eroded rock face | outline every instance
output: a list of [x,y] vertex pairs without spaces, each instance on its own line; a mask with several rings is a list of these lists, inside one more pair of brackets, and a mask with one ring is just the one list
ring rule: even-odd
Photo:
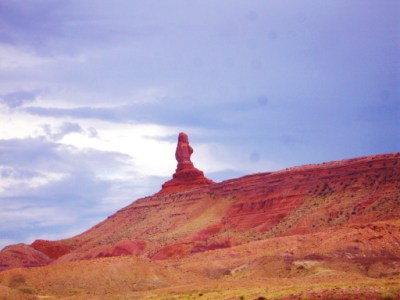
[[187,190],[193,188],[208,185],[214,183],[212,180],[206,178],[201,170],[195,168],[190,158],[193,152],[193,148],[189,144],[188,135],[182,132],[178,136],[178,142],[175,155],[177,162],[178,162],[177,167],[172,179],[166,182],[162,185],[162,189],[158,194],[163,194],[170,193]]
[[41,252],[45,254],[50,258],[53,259],[57,259],[62,256],[72,251],[72,247],[68,245],[66,245],[60,242],[55,241],[39,240],[35,240],[30,246],[36,250]]
[[47,265],[54,260],[45,254],[25,244],[17,244],[6,247],[1,251],[0,260],[0,272],[11,268],[30,267],[34,267]]

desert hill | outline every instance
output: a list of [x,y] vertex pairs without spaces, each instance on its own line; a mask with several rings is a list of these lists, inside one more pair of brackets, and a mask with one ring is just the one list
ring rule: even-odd
[[[194,167],[189,157],[193,151],[186,136],[180,136],[176,156],[178,167],[171,180],[164,184],[161,191],[152,196],[137,200],[87,231],[69,239],[58,241],[36,241],[30,245],[19,244],[7,247],[0,253],[0,293],[19,293],[17,297],[32,297],[27,294],[83,298],[90,296],[114,299],[114,295],[130,295],[128,299],[137,299],[159,294],[159,298],[184,299],[190,291],[193,297],[207,296],[211,299],[238,299],[242,294],[260,297],[290,298],[337,295],[347,297],[365,295],[366,299],[383,299],[386,294],[397,298],[400,287],[400,153],[385,154],[292,168],[275,172],[260,173],[216,183],[206,178],[202,172]],[[40,268],[19,269],[15,268],[36,266]],[[294,292],[292,285],[299,287]]]

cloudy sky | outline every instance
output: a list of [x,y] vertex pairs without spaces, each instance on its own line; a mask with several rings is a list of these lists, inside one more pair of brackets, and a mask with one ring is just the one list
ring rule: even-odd
[[292,166],[396,151],[400,151],[400,0],[339,0],[329,1],[307,0],[168,0],[164,1],[48,0],[0,0],[0,248],[11,243],[30,243],[37,238],[58,239],[74,235],[90,227],[136,199],[157,192],[163,182],[170,178],[176,166],[174,155],[177,136],[180,131],[187,132],[195,152],[191,159],[209,178],[219,181],[249,173],[276,170]]

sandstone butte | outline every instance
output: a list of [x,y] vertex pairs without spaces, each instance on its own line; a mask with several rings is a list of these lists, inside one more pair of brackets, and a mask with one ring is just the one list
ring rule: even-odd
[[195,168],[191,160],[192,149],[186,134],[180,133],[175,157],[178,163],[172,179],[163,184],[159,193],[135,201],[92,228],[72,238],[56,241],[37,240],[30,245],[20,244],[5,247],[0,253],[0,299],[37,299],[45,297],[64,297],[70,299],[115,299],[121,296],[127,299],[184,299],[190,294],[193,299],[333,299],[400,299],[400,153],[385,154],[290,168],[281,171],[260,173],[215,183],[204,176],[203,172]]

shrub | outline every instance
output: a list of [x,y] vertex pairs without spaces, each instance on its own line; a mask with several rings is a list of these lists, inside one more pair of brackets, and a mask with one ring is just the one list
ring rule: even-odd
[[26,294],[34,294],[34,289],[26,285],[24,285],[19,287],[16,289]]
[[389,292],[385,292],[381,294],[382,298],[385,300],[390,300],[395,299],[395,295]]
[[25,284],[26,283],[26,279],[25,278],[22,274],[18,273],[17,274],[13,274],[10,279],[9,282],[8,286],[11,288],[16,288],[20,286]]

